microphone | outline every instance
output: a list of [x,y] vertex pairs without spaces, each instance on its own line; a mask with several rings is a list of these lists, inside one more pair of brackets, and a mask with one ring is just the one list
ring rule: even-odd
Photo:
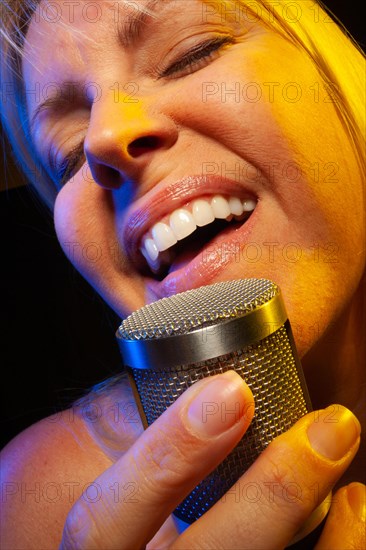
[[[244,379],[251,389],[255,400],[255,414],[249,428],[239,443],[217,468],[195,487],[174,512],[175,517],[189,524],[198,519],[227,492],[275,437],[286,431],[312,408],[302,369],[279,287],[271,280],[251,278],[212,284],[161,299],[134,312],[122,322],[116,333],[118,342],[145,428],[152,423],[193,383],[203,378],[233,369]],[[215,404],[209,403],[205,414],[212,414]]]

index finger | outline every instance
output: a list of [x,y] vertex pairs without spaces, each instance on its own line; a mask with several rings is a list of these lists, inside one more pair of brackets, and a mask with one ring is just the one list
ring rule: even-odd
[[[122,458],[96,479],[103,497],[92,503],[81,498],[75,503],[66,521],[61,548],[65,550],[72,548],[112,548],[127,549],[145,547],[171,513],[199,482],[217,466],[240,440],[250,423],[254,410],[252,393],[241,377],[232,370],[222,374],[206,378],[194,384],[148,428]],[[127,482],[138,489],[133,503],[123,499],[116,502],[109,488],[116,482]],[[238,415],[211,415],[204,420],[202,414],[202,404],[213,401],[239,411]]]

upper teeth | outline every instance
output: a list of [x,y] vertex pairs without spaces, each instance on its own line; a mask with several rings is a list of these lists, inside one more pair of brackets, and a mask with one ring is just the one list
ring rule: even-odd
[[215,219],[232,219],[233,217],[240,218],[244,213],[253,211],[256,206],[256,201],[252,199],[247,199],[243,201],[236,197],[230,197],[226,198],[220,195],[216,195],[209,199],[201,198],[192,202],[189,206],[175,210],[167,217],[155,224],[148,233],[145,234],[142,240],[141,252],[144,256],[153,270],[157,267],[156,263],[160,252],[164,251],[175,245],[177,241],[185,238],[195,231],[197,227],[202,227],[212,223]]

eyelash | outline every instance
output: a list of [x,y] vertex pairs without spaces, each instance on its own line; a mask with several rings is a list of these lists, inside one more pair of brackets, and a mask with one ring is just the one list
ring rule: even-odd
[[56,177],[57,181],[61,187],[72,177],[74,169],[78,166],[84,154],[84,144],[80,143],[75,147],[66,155],[58,166],[56,172]]
[[[176,61],[172,63],[166,68],[161,70],[159,74],[159,78],[169,77],[186,69],[189,71],[184,74],[179,74],[176,78],[190,74],[195,66],[201,61],[204,61],[205,66],[212,58],[214,53],[216,53],[219,49],[225,45],[233,43],[233,38],[228,36],[223,37],[217,37],[205,41],[205,42],[198,44]],[[197,68],[193,70],[199,70]]]
[[[201,60],[206,65],[207,63],[219,49],[225,45],[233,43],[233,39],[228,36],[225,37],[217,37],[206,41],[194,47],[179,59],[171,64],[166,68],[159,72],[159,78],[166,78],[179,73],[175,78],[178,78],[190,74],[201,67],[194,69]],[[80,143],[67,154],[57,168],[56,173],[56,177],[61,187],[72,177],[74,169],[78,166],[84,154],[84,148],[83,143]]]

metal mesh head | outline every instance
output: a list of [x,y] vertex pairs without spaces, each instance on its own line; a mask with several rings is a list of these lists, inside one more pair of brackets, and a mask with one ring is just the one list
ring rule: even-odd
[[164,298],[146,306],[133,313],[123,321],[117,332],[117,337],[130,340],[143,340],[159,338],[181,334],[185,334],[200,327],[207,326],[221,322],[231,317],[237,317],[245,314],[268,302],[272,298],[279,293],[279,288],[271,281],[264,279],[242,279],[236,281],[222,282],[177,294],[169,298]]
[[[142,408],[145,424],[150,425],[193,383],[203,378],[233,369],[245,380],[252,390],[255,400],[255,414],[249,429],[237,446],[220,465],[191,492],[175,511],[176,516],[189,523],[195,521],[226,493],[274,438],[290,428],[297,420],[311,409],[306,387],[300,364],[297,358],[289,323],[285,321],[282,326],[260,341],[212,359],[168,368],[151,369],[127,368]],[[223,322],[229,318],[249,314],[272,299],[279,291],[277,286],[266,280],[250,279],[225,283],[221,283],[186,292],[154,303],[132,314],[119,329],[119,336],[132,339],[161,338],[189,332],[205,325]]]

